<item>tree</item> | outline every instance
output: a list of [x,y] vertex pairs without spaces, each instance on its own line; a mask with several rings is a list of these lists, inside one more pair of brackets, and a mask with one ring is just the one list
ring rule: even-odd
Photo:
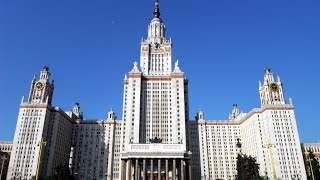
[[[313,180],[313,178],[314,177],[315,180],[316,180],[320,179],[320,168],[319,163],[315,157],[312,151],[310,150],[308,151],[309,153],[307,157],[307,165],[306,163],[307,167],[308,175],[308,180]],[[313,177],[311,176],[313,175]]]
[[256,163],[256,159],[250,156],[248,156],[244,154],[238,154],[237,159],[237,174],[238,172],[236,179],[239,180],[260,180],[261,178],[259,174],[259,164]]
[[[55,167],[54,174],[52,176],[44,177],[39,177],[38,180],[75,180],[75,178],[71,175],[70,170],[68,164],[64,165],[59,165]],[[32,180],[35,180],[35,178],[33,175]]]

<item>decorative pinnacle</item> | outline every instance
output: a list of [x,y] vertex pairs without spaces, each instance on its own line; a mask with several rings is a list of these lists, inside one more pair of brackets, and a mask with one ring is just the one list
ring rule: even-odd
[[159,2],[158,0],[155,1],[155,6],[153,14],[154,14],[154,18],[159,18],[160,16]]

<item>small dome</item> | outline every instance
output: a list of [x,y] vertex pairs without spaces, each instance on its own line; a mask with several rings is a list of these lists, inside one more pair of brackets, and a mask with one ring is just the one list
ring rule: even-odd
[[162,19],[160,18],[153,18],[151,22],[152,24],[155,23],[162,23]]

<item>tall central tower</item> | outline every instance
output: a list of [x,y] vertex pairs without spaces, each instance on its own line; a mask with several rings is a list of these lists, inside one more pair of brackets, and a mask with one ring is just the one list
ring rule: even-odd
[[[123,111],[122,134],[123,140],[121,143],[121,156],[122,164],[121,168],[122,179],[128,178],[128,176],[141,177],[171,177],[179,177],[185,179],[186,170],[185,165],[185,154],[187,150],[186,126],[188,121],[188,80],[184,77],[184,73],[179,68],[178,60],[175,64],[172,71],[172,42],[166,38],[165,31],[165,26],[160,16],[159,2],[156,0],[152,19],[148,27],[148,34],[147,38],[142,40],[141,44],[140,61],[140,67],[135,61],[131,71],[125,76],[124,83]],[[131,166],[135,169],[135,173],[131,173]],[[157,162],[154,162],[155,158]]]
[[148,35],[147,39],[143,40],[141,44],[141,55],[140,64],[143,75],[152,75],[157,76],[170,75],[172,70],[171,66],[172,66],[171,62],[172,52],[172,45],[171,40],[167,40],[165,34],[165,26],[160,17],[160,13],[158,1],[156,1],[155,6],[154,13],[154,17],[148,27]]

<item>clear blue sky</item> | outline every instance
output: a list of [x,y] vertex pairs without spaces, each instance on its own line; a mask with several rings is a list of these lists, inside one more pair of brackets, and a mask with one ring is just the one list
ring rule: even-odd
[[[190,108],[190,118],[194,116],[199,107],[205,112],[206,119],[226,119],[233,103],[238,103],[240,108],[246,112],[260,105],[258,86],[258,81],[262,80],[264,67],[269,67],[283,80],[286,99],[292,96],[300,135],[302,143],[320,140],[320,118],[318,114],[320,107],[320,77],[319,73],[320,43],[320,0],[214,0],[182,1],[160,0],[161,16],[167,26],[167,35],[172,37],[174,45],[174,60],[179,59],[181,68],[189,78]],[[0,140],[12,140],[15,128],[21,97],[28,96],[31,80],[34,74],[38,74],[44,65],[49,66],[55,83],[53,105],[69,110],[75,102],[79,102],[86,119],[105,119],[110,108],[114,108],[120,120],[122,106],[123,80],[124,74],[132,69],[132,61],[139,60],[140,40],[147,35],[147,26],[152,17],[154,3],[152,0],[124,1],[108,0],[59,0],[51,1],[35,0],[23,1],[1,0],[0,6]]]

